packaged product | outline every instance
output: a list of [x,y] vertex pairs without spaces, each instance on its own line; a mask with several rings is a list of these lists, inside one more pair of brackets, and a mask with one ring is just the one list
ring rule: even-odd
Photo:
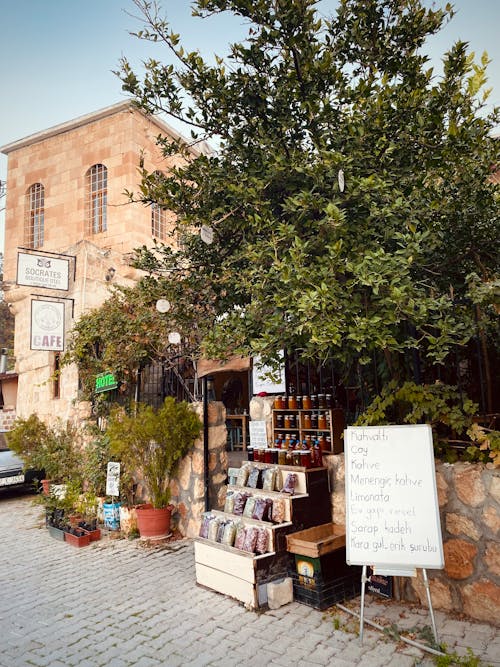
[[259,529],[255,526],[248,526],[245,531],[245,537],[243,545],[243,550],[249,552],[253,553],[255,552],[258,535]]
[[274,468],[266,468],[263,473],[262,478],[262,486],[263,490],[273,491],[275,486],[275,481],[277,468],[273,467]]
[[246,486],[248,478],[250,471],[250,464],[246,463],[241,466],[238,472],[237,480],[236,481],[236,485],[241,487]]
[[208,538],[209,526],[210,522],[215,518],[210,512],[202,514],[202,519],[200,527],[199,536],[203,538]]
[[253,513],[256,500],[256,498],[252,496],[249,496],[246,501],[246,503],[243,512],[243,516],[247,517],[248,518],[252,518]]
[[258,533],[255,550],[259,554],[263,554],[267,552],[269,548],[269,534],[266,528],[262,527],[258,529]]
[[239,549],[243,549],[246,533],[246,530],[244,525],[240,521],[236,526],[236,532],[234,544],[235,548]]
[[276,473],[275,477],[274,490],[277,491],[281,491],[283,487],[283,475],[281,470],[278,466],[278,468],[276,468]]
[[258,520],[266,520],[265,517],[267,509],[267,499],[263,497],[259,497],[255,499],[255,504],[251,518]]
[[228,546],[233,546],[235,541],[236,533],[236,524],[232,521],[228,521],[225,526],[222,538],[222,543]]
[[210,521],[207,538],[212,541],[217,541],[218,530],[220,521],[219,518],[215,517]]
[[227,523],[228,522],[220,521],[218,527],[216,541],[220,543],[222,543],[222,541],[225,529]]
[[298,479],[297,474],[295,473],[288,473],[286,478],[285,481],[282,491],[287,493],[294,494],[294,493]]
[[240,492],[236,492],[234,495],[233,514],[240,515],[240,517],[243,513],[244,508],[248,497],[247,493]]
[[224,512],[229,513],[233,513],[234,507],[234,498],[235,494],[232,492],[228,492],[226,496],[226,498],[224,506]]
[[272,521],[275,523],[283,523],[285,520],[285,500],[281,498],[274,498],[272,502]]
[[251,488],[259,488],[260,479],[261,477],[261,473],[260,469],[256,467],[252,467],[249,472],[248,479],[246,485]]

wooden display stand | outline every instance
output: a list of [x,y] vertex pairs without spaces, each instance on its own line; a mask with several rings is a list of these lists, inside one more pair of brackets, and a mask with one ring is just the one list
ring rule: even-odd
[[302,467],[282,466],[251,462],[251,465],[263,469],[271,467],[279,467],[285,479],[288,472],[297,474],[297,483],[294,495],[238,486],[228,486],[228,490],[244,491],[256,497],[261,496],[269,497],[278,496],[285,499],[285,522],[278,524],[255,520],[244,517],[217,511],[211,513],[239,521],[246,525],[255,525],[266,528],[269,532],[269,552],[262,555],[253,554],[202,538],[195,538],[195,563],[197,583],[241,601],[252,610],[267,605],[267,583],[286,577],[289,568],[290,556],[287,550],[286,536],[290,533],[331,521],[331,504],[327,468],[306,469]]

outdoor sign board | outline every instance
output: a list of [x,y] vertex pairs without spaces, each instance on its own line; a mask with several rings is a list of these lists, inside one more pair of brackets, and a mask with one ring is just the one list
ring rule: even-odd
[[111,496],[119,496],[120,470],[120,463],[110,461],[107,465],[106,490],[106,495]]
[[249,423],[250,445],[254,448],[266,448],[268,440],[267,439],[267,435],[266,422],[263,420],[250,420]]
[[[252,379],[253,394],[265,393],[269,394],[278,393],[283,393],[286,391],[285,378],[285,372],[284,365],[281,366],[277,372],[262,363],[259,356],[253,356]],[[273,373],[273,379],[269,379],[268,373]],[[279,354],[283,359],[283,351]]]
[[348,427],[345,432],[346,525],[346,559],[349,564],[368,565],[375,567],[375,573],[395,574],[399,570],[419,568],[443,569],[444,562],[439,510],[437,496],[431,426],[424,424],[368,427]]
[[64,303],[51,301],[39,300],[31,300],[31,344],[30,346],[32,350],[52,351],[60,351],[64,350],[64,344],[65,316]]
[[95,381],[95,393],[99,393],[112,390],[116,388],[118,384],[114,375],[112,372],[106,372],[100,374],[96,376]]
[[69,259],[40,254],[34,254],[18,252],[17,273],[17,284],[20,285],[66,291],[69,289]]

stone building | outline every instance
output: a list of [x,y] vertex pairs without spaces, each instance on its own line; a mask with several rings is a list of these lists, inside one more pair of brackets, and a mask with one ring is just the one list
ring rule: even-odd
[[[34,412],[49,421],[57,416],[65,419],[78,417],[78,380],[76,368],[67,367],[56,377],[64,345],[64,337],[81,314],[101,304],[109,294],[109,286],[115,284],[133,284],[139,273],[128,264],[133,248],[152,245],[154,238],[171,244],[171,214],[159,207],[130,203],[124,191],[137,191],[140,180],[139,168],[167,173],[176,158],[165,158],[156,143],[158,134],[175,139],[180,138],[178,133],[159,119],[145,115],[130,102],[126,101],[48,129],[1,147],[8,160],[4,269],[5,297],[15,316],[15,370],[18,376],[17,415],[25,417]],[[207,148],[202,145],[192,149],[193,155]]]

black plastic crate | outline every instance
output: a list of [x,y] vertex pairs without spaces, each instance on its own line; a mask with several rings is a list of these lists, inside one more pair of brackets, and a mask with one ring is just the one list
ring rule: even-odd
[[294,599],[298,602],[322,610],[327,608],[338,602],[351,599],[359,595],[361,591],[361,568],[353,566],[353,571],[346,575],[325,581],[320,573],[315,573],[313,577],[306,577],[292,572],[290,575],[293,581]]

